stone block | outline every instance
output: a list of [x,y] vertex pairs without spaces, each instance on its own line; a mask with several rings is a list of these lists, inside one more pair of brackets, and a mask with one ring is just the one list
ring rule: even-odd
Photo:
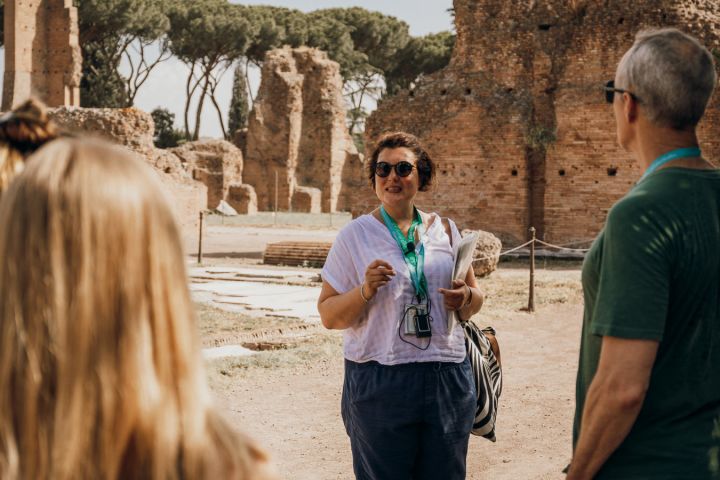
[[311,213],[321,213],[321,199],[322,193],[320,189],[312,187],[300,186],[295,186],[294,193],[292,199],[292,209],[294,212]]
[[226,199],[230,185],[242,183],[243,158],[242,151],[229,142],[222,140],[202,140],[193,142],[188,142],[179,147],[170,149],[170,152],[179,157],[186,170],[190,172],[193,178],[205,184],[208,188],[208,195],[207,204],[208,208],[215,208],[221,200]]
[[224,200],[221,200],[217,207],[216,206],[215,211],[223,215],[230,216],[237,216],[238,212]]
[[[480,230],[476,230],[479,235],[478,242],[473,255],[474,260],[473,263],[473,269],[476,277],[484,277],[496,270],[502,246],[501,240],[491,233]],[[461,233],[463,237],[474,230],[465,229]]]
[[245,184],[233,184],[229,186],[226,202],[240,214],[256,214],[258,211],[256,193],[252,186]]

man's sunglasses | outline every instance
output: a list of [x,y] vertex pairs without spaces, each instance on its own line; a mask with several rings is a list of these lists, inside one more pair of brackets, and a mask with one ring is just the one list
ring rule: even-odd
[[400,177],[406,177],[410,175],[415,166],[407,161],[401,161],[396,164],[392,165],[386,162],[378,162],[375,167],[375,174],[379,177],[384,178],[389,176],[392,169],[394,168],[396,174]]
[[605,98],[607,103],[612,104],[614,101],[614,95],[617,91],[617,93],[627,93],[637,102],[639,102],[639,98],[636,95],[629,91],[624,89],[616,88],[614,84],[614,80],[611,80],[606,83],[604,88],[605,94]]

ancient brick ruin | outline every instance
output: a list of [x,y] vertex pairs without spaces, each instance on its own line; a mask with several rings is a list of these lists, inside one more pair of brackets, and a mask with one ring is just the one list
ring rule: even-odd
[[221,200],[225,200],[239,213],[256,213],[257,209],[254,191],[251,186],[243,184],[241,175],[243,162],[241,151],[228,142],[218,140],[190,142],[176,149],[165,150],[155,148],[153,144],[154,124],[150,115],[136,108],[116,109],[96,109],[64,107],[51,110],[50,115],[63,129],[88,135],[94,135],[124,146],[138,154],[154,167],[172,199],[172,205],[179,220],[185,226],[195,225],[200,211],[216,208]]
[[48,106],[79,105],[79,88],[81,76],[81,56],[78,38],[77,8],[72,6],[72,0],[6,0],[4,4],[4,28],[5,68],[3,88],[2,110],[7,111],[33,95],[43,100]]
[[[346,116],[339,65],[329,59],[325,53],[310,48],[286,49],[269,52],[263,71],[263,79],[255,108],[252,113],[245,148],[248,153],[246,172],[247,183],[242,183],[243,155],[241,150],[223,140],[194,142],[167,151],[155,149],[152,142],[153,124],[150,116],[136,109],[93,109],[61,108],[53,112],[54,119],[65,128],[98,135],[126,146],[141,155],[165,175],[160,175],[174,197],[179,216],[185,223],[193,221],[200,209],[215,209],[223,199],[239,213],[256,213],[258,209],[271,210],[275,207],[275,171],[279,180],[278,209],[311,212],[349,210],[362,163],[345,125]],[[51,107],[79,105],[79,88],[81,64],[77,25],[77,11],[70,0],[10,0],[4,5],[6,62],[2,109],[7,110],[32,95],[38,97]]]
[[244,180],[256,189],[259,210],[269,211],[275,208],[275,171],[278,176],[278,209],[282,211],[329,212],[349,209],[348,196],[343,191],[343,172],[353,168],[360,169],[362,162],[347,131],[341,78],[338,64],[328,59],[325,53],[315,49],[302,47],[296,49],[284,48],[268,52],[262,70],[262,79],[253,111],[250,115],[247,136]]
[[188,142],[179,147],[171,149],[171,153],[179,157],[186,170],[191,172],[194,179],[200,181],[208,187],[207,207],[212,208],[217,207],[221,200],[226,200],[231,186],[242,183],[243,156],[241,151],[229,142],[222,140],[206,140],[194,142]]
[[[616,65],[639,29],[649,26],[676,26],[697,36],[714,51],[720,51],[720,2],[709,0],[646,0],[641,2],[573,0],[535,0],[520,3],[497,0],[455,0],[457,43],[449,67],[423,79],[410,90],[384,99],[366,124],[369,145],[383,132],[403,129],[419,135],[439,166],[436,187],[419,197],[419,206],[454,218],[461,228],[490,230],[510,245],[522,242],[534,225],[540,238],[556,243],[570,243],[594,238],[604,221],[609,207],[630,188],[640,174],[631,157],[617,146],[612,109],[604,103],[600,86],[614,75]],[[199,209],[214,208],[223,199],[242,214],[275,209],[275,173],[279,179],[277,206],[281,211],[328,212],[350,210],[357,214],[371,210],[378,203],[363,172],[362,162],[345,127],[345,110],[339,66],[318,49],[286,48],[269,52],[263,66],[262,81],[247,130],[238,141],[245,144],[244,172],[242,154],[223,141],[192,143],[171,152],[152,147],[152,121],[148,115],[136,110],[91,110],[61,109],[55,113],[67,123],[106,135],[140,153],[161,172],[177,201],[181,218],[195,218]],[[80,52],[77,43],[77,13],[70,0],[13,0],[5,3],[6,66],[2,108],[6,108],[34,93],[52,106],[79,104]],[[714,100],[699,131],[704,151],[709,158],[720,158],[720,104]]]
[[[505,244],[516,244],[527,238],[529,226],[536,226],[539,238],[558,243],[569,243],[594,238],[604,222],[609,207],[630,188],[640,175],[631,157],[616,144],[614,119],[611,108],[604,101],[600,86],[614,76],[616,65],[640,29],[651,26],[676,26],[697,36],[711,49],[720,49],[720,2],[709,0],[656,0],[644,2],[568,0],[509,2],[502,0],[455,0],[457,43],[449,67],[422,80],[415,88],[384,100],[367,122],[367,139],[371,142],[387,130],[406,130],[421,137],[439,167],[436,188],[418,198],[420,206],[454,218],[462,228],[480,228],[497,234]],[[720,110],[716,96],[700,128],[702,149],[709,158],[720,159]],[[369,186],[358,190],[353,212],[362,213],[374,208],[377,202]]]

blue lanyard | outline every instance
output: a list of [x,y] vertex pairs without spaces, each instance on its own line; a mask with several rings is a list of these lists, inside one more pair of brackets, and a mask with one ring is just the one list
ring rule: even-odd
[[[414,217],[408,232],[407,237],[405,237],[397,224],[381,205],[380,211],[386,226],[398,245],[405,261],[407,265],[418,302],[421,302],[423,298],[427,298],[427,282],[424,273],[424,247],[422,243],[422,238],[424,231],[421,218],[417,209],[414,209]],[[419,247],[416,247],[414,241],[414,233],[417,227],[419,232],[420,242]]]
[[662,166],[671,161],[679,158],[692,157],[697,157],[701,156],[701,150],[697,147],[691,147],[687,148],[683,148],[670,151],[656,158],[647,169],[642,176],[640,180],[642,180]]

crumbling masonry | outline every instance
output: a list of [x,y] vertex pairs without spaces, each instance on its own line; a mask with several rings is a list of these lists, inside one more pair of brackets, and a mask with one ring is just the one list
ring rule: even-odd
[[280,211],[331,212],[350,209],[349,200],[343,180],[344,171],[361,171],[362,162],[348,133],[339,64],[328,59],[325,53],[312,48],[303,47],[295,49],[285,48],[268,52],[262,67],[262,79],[254,108],[250,114],[247,137],[245,165],[243,173],[244,181],[255,188],[259,210],[269,211],[275,209],[275,176],[277,171],[278,184],[277,207]]
[[113,109],[101,109],[62,107],[50,111],[51,118],[64,130],[82,135],[97,136],[121,145],[138,155],[152,166],[172,199],[172,208],[183,226],[196,226],[199,211],[214,210],[223,199],[239,213],[257,213],[255,193],[250,185],[243,184],[241,175],[243,163],[242,152],[227,141],[219,140],[189,142],[175,149],[156,149],[153,144],[154,125],[151,115],[135,108]]
[[79,88],[81,76],[81,55],[78,38],[77,8],[72,6],[72,0],[6,0],[4,4],[4,26],[5,68],[3,88],[2,110],[7,111],[34,95],[50,106],[79,106]]
[[[367,122],[367,138],[370,143],[386,130],[405,130],[420,136],[439,166],[436,188],[419,197],[420,206],[454,218],[462,228],[486,229],[498,235],[505,244],[518,244],[528,237],[528,228],[535,225],[539,238],[562,244],[594,238],[603,224],[609,207],[631,187],[641,173],[629,155],[617,146],[612,110],[604,101],[600,86],[614,76],[616,65],[625,51],[632,45],[636,32],[649,26],[675,26],[699,37],[711,50],[720,51],[720,2],[709,0],[582,1],[558,0],[511,2],[500,0],[454,0],[457,42],[449,67],[422,80],[415,88],[384,100]],[[720,111],[716,95],[700,127],[701,144],[707,157],[720,161]],[[377,204],[370,188],[358,189],[354,213],[364,213]]]

